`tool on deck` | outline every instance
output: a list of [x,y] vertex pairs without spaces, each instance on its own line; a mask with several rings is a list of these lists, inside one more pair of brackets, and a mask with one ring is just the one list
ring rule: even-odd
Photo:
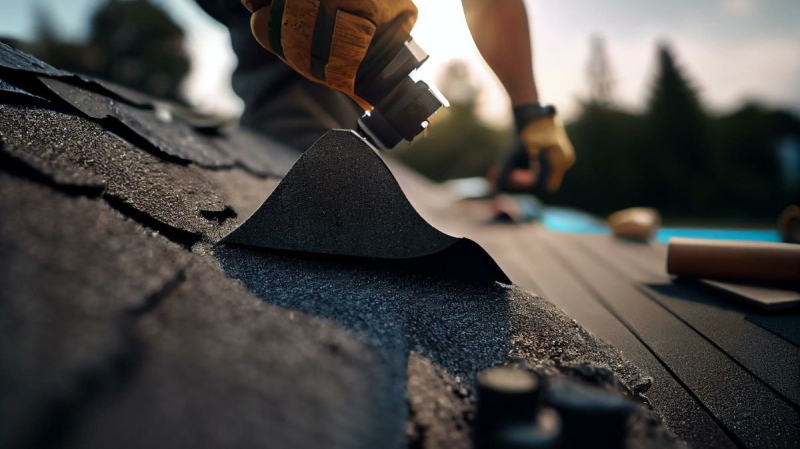
[[409,75],[426,61],[428,56],[409,36],[417,17],[417,9],[411,0],[397,0],[390,2],[375,0],[241,0],[251,13],[251,29],[257,41],[306,78],[346,94],[367,112],[358,122],[358,131],[375,145],[384,149],[392,148],[402,140],[410,141],[425,129],[429,118],[447,102],[424,82],[413,80]]

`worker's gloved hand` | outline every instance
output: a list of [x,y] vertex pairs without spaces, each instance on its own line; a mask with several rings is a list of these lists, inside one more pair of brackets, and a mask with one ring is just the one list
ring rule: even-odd
[[241,0],[252,14],[251,25],[254,36],[261,45],[277,55],[298,72],[310,80],[321,83],[347,94],[367,111],[376,101],[358,87],[362,84],[367,84],[374,79],[405,43],[417,17],[417,9],[411,0]]
[[508,158],[498,177],[498,191],[517,191],[526,190],[540,192],[554,192],[559,188],[566,172],[575,162],[574,150],[561,121],[557,118],[554,106],[543,106],[536,103],[513,108],[519,137],[520,145]]

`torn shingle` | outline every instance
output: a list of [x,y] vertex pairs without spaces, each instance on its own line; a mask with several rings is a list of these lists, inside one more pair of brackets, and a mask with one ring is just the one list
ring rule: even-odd
[[169,156],[210,168],[230,167],[234,164],[234,160],[201,135],[193,131],[191,127],[165,109],[150,110],[140,109],[104,96],[55,79],[39,78],[53,93],[85,115],[96,120],[110,120],[115,121],[126,129],[145,141],[159,151]]
[[[460,240],[436,230],[419,215],[410,203],[385,164],[368,143],[352,131],[339,130],[329,132],[306,151],[272,194],[255,214],[226,238],[225,242],[257,247],[326,254],[374,258],[407,259],[432,255],[450,247]],[[476,244],[476,257],[483,252]],[[508,282],[503,274],[498,280]]]
[[102,183],[105,187],[105,196],[117,204],[139,212],[171,228],[191,234],[209,236],[217,230],[217,222],[202,217],[201,212],[223,213],[228,208],[217,190],[197,167],[167,163],[110,134],[98,125],[82,118],[44,109],[5,105],[0,105],[0,139],[3,145],[0,151],[22,160],[47,176],[61,182],[69,182],[71,178],[87,184]]
[[403,437],[386,417],[396,414],[389,399],[389,377],[370,348],[329,323],[266,304],[220,272],[196,262],[186,270],[186,280],[151,311],[139,318],[136,327],[146,358],[125,390],[111,405],[94,407],[77,431],[72,447],[87,448],[191,447],[196,448],[238,447],[284,447],[288,448],[333,447],[403,447]]
[[364,140],[351,131],[330,131],[305,152],[272,194],[249,220],[225,238],[226,242],[258,247],[352,256],[387,258],[411,258],[434,254],[452,245],[456,239],[438,231],[423,220],[413,208],[381,159]]
[[34,73],[52,76],[69,76],[71,73],[57,69],[42,61],[26,53],[12,47],[4,43],[0,42],[0,68],[9,69],[14,71],[18,71]]
[[141,307],[173,279],[189,257],[175,246],[147,244],[150,239],[140,227],[122,219],[116,212],[99,202],[83,198],[73,198],[21,179],[0,174],[0,260],[6,261],[0,273],[0,326],[3,334],[0,344],[0,447],[19,447],[23,441],[49,438],[48,431],[62,419],[68,425],[70,416],[59,415],[59,410],[69,409],[96,391],[116,382],[133,351],[118,319],[127,311]]

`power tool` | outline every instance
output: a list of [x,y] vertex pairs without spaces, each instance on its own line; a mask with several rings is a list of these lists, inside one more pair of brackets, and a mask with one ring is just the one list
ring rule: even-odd
[[443,106],[447,106],[447,101],[439,92],[422,81],[414,81],[410,75],[427,60],[428,56],[413,39],[409,39],[389,63],[372,80],[362,80],[356,93],[374,105],[374,109],[365,113],[358,122],[358,131],[377,147],[385,150],[393,148],[402,140],[411,141],[427,127],[429,118]]

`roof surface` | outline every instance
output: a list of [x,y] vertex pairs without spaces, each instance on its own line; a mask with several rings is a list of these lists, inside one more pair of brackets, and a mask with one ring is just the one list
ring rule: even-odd
[[[106,83],[61,72],[5,46],[0,46],[0,242],[0,259],[10,262],[0,275],[0,447],[256,447],[456,447],[468,444],[475,408],[474,381],[477,372],[510,360],[543,375],[568,375],[621,392],[639,401],[629,447],[674,447],[680,445],[646,406],[651,374],[632,365],[620,352],[592,336],[547,300],[516,287],[497,282],[499,274],[486,275],[487,262],[497,267],[476,244],[460,239],[443,251],[415,252],[411,258],[352,257],[273,250],[219,242],[256,211],[299,155],[264,137],[244,131],[209,130],[208,123],[197,126],[177,108]],[[393,177],[393,172],[427,219],[433,209],[422,203],[437,200],[431,187],[399,168],[362,174],[374,178],[369,190],[324,191],[335,204],[357,199],[357,210],[397,205],[383,201],[388,196],[404,201]],[[364,251],[420,245],[413,234],[367,241]],[[358,227],[387,226],[350,217],[345,230],[322,227],[316,233],[358,232]],[[413,222],[417,212],[406,207],[385,217],[397,223]],[[356,161],[341,152],[328,168],[335,174]],[[264,232],[279,233],[290,216],[274,217]],[[326,176],[325,166],[313,168],[305,176]]]
[[666,245],[655,243],[645,244],[615,239],[608,235],[558,233],[536,224],[486,225],[487,217],[467,203],[451,207],[448,215],[425,213],[424,203],[420,203],[422,213],[440,229],[473,238],[491,254],[517,286],[546,297],[594,335],[611,344],[654,379],[646,397],[664,416],[671,429],[684,440],[697,447],[793,447],[800,443],[800,348],[797,339],[800,317],[796,311],[772,313],[748,306],[727,294],[698,284],[673,282],[666,272]]

